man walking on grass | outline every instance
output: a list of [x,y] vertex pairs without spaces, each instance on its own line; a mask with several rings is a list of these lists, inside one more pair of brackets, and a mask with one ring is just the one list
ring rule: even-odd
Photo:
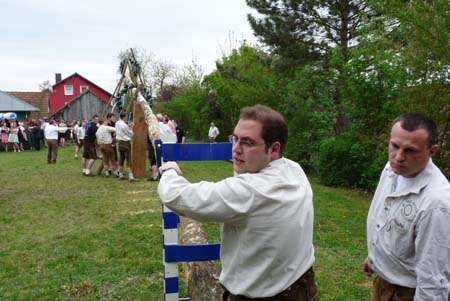
[[389,144],[389,160],[384,169],[369,211],[367,221],[367,234],[368,256],[363,263],[363,273],[368,276],[376,273],[372,297],[372,301],[450,300],[450,183],[430,158],[438,151],[438,132],[436,124],[427,115],[411,113],[398,117],[393,124]]
[[312,191],[306,175],[298,164],[282,156],[288,137],[288,126],[281,114],[265,106],[257,105],[242,110],[232,136],[232,145],[234,176],[215,183],[211,182],[190,183],[183,176],[180,168],[176,162],[168,162],[160,168],[162,175],[158,189],[159,194],[164,204],[178,214],[201,221],[214,221],[222,223],[221,228],[222,240],[221,251],[222,271],[219,279],[225,290],[223,300],[229,301],[242,300],[271,300],[288,301],[317,300],[317,291],[312,266],[314,262],[314,250],[312,242],[313,228],[313,214]]

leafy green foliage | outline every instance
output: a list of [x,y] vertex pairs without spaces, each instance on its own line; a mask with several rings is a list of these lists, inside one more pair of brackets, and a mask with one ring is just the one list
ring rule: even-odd
[[286,153],[286,156],[298,162],[307,170],[311,171],[315,169],[315,161],[318,156],[320,144],[322,140],[332,135],[335,116],[335,109],[333,101],[330,97],[325,71],[319,65],[309,65],[297,69],[292,80],[289,80],[286,86],[284,101],[281,111],[285,117],[289,125],[289,140]]

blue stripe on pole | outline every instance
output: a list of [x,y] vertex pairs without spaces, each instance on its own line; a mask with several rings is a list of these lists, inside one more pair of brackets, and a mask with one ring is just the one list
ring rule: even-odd
[[173,212],[165,212],[163,213],[164,229],[177,229],[179,222],[179,216]]
[[177,293],[179,290],[179,281],[178,277],[171,277],[169,278],[165,278],[165,294]]
[[196,143],[186,144],[166,143],[162,145],[162,156],[165,161],[199,161],[222,160],[230,160],[232,157],[232,143]]
[[205,261],[216,260],[220,259],[220,244],[216,243],[212,244],[204,244],[186,245],[172,244],[164,246],[165,258],[166,262],[186,262]]

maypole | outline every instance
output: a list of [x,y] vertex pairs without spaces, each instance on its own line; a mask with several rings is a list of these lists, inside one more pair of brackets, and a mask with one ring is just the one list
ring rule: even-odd
[[146,86],[143,79],[141,66],[137,61],[132,48],[121,62],[121,77],[117,85],[112,98],[107,108],[118,113],[125,111],[131,115],[134,125],[133,130],[134,134],[132,146],[132,150],[133,172],[136,177],[140,178],[145,177],[147,145],[147,134],[153,144],[154,140],[160,138],[158,122],[150,106],[151,100],[150,88]]

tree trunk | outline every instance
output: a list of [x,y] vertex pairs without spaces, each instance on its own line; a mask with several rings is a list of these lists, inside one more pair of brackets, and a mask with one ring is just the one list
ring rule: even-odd
[[[203,262],[189,262],[183,263],[183,266],[188,292],[191,301],[207,301],[222,300],[223,290],[218,280],[219,280],[220,271],[216,262],[212,261],[207,261]],[[180,231],[180,244],[206,244],[207,240],[205,232],[202,224],[196,221],[182,217],[181,216]]]

